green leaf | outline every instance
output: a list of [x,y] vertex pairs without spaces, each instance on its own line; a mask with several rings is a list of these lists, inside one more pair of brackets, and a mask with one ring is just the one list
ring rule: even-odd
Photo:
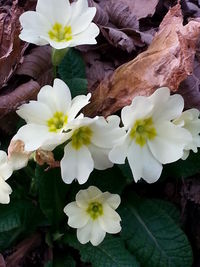
[[45,215],[48,219],[50,224],[57,225],[60,223],[65,216],[63,210],[67,202],[66,203],[66,198],[68,190],[69,190],[69,186],[67,185],[62,181],[59,168],[52,169],[48,171],[45,171],[44,168],[37,166],[36,171],[36,178],[38,179],[39,191],[39,201],[41,209]]
[[196,153],[190,152],[190,153],[189,157],[185,160],[180,160],[174,163],[164,165],[163,173],[162,174],[161,179],[164,179],[168,177],[183,178],[191,177],[192,176],[198,173],[200,173],[200,163],[199,165],[200,159],[200,150]]
[[10,246],[19,236],[20,235],[27,235],[33,232],[38,225],[40,224],[43,219],[40,209],[31,202],[27,200],[23,200],[17,201],[13,202],[12,202],[8,205],[0,205],[0,249],[2,250]]
[[76,195],[78,191],[82,189],[86,189],[90,186],[92,185],[97,187],[103,192],[107,191],[114,194],[120,194],[123,190],[127,184],[126,178],[123,175],[119,168],[115,165],[113,168],[110,168],[106,170],[101,171],[97,170],[94,170],[91,174],[88,180],[85,184],[81,185],[80,185],[76,182],[73,183],[71,189],[69,193],[70,195],[70,199],[74,200]]
[[192,252],[188,240],[183,232],[174,221],[164,210],[159,207],[157,203],[139,198],[132,193],[128,195],[126,194],[127,201],[122,202],[120,212],[122,219],[122,230],[121,235],[124,239],[128,248],[137,258],[143,267],[190,267],[192,264]]
[[128,250],[126,250],[123,240],[119,237],[110,236],[105,238],[103,242],[98,246],[93,246],[90,244],[81,245],[78,241],[75,236],[68,236],[70,235],[66,236],[65,241],[66,242],[71,246],[79,250],[81,256],[81,260],[84,262],[90,262],[92,265],[92,267],[138,267],[140,266],[133,255],[132,256]]
[[53,267],[53,262],[52,261],[48,261],[44,266],[45,267]]
[[128,183],[134,182],[134,180],[133,175],[131,170],[127,159],[126,158],[125,164],[119,164],[118,166],[121,171],[123,175],[126,179]]
[[160,209],[165,212],[169,216],[173,219],[176,224],[179,224],[180,218],[180,213],[178,209],[170,202],[165,201],[163,200],[157,199],[153,199],[153,205],[157,205],[159,209]]
[[54,267],[76,267],[76,263],[74,259],[69,255],[66,255],[66,252],[65,254],[61,253],[57,253],[59,254],[54,255],[54,259],[53,264]]
[[58,72],[60,76],[60,77],[69,87],[71,91],[72,97],[82,94],[86,94],[87,92],[87,84],[85,68],[85,64],[80,54],[77,50],[71,48],[66,54],[62,61],[61,62],[58,68]]

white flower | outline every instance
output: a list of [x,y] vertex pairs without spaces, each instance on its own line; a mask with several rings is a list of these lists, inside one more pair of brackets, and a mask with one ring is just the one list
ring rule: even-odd
[[185,111],[181,114],[181,116],[173,121],[175,124],[181,126],[186,129],[190,132],[192,136],[192,140],[186,145],[182,159],[186,159],[189,155],[190,150],[191,150],[196,153],[197,153],[198,149],[196,148],[200,147],[200,121],[199,116],[200,114],[199,110],[193,108]]
[[21,127],[17,133],[12,140],[20,140],[24,142],[24,150],[28,152],[30,151],[34,151],[39,148],[46,150],[52,150],[58,145],[64,142],[67,138],[68,134],[62,131],[67,128],[68,123],[72,121],[83,107],[89,103],[90,93],[86,96],[80,95],[71,100],[71,95],[70,91],[68,87],[63,81],[59,79],[54,80],[53,88],[48,85],[44,86],[39,92],[37,101],[31,101],[27,104],[22,105],[17,111],[17,114],[25,120],[27,124]]
[[13,171],[12,168],[12,167],[8,160],[7,155],[5,152],[0,150],[0,203],[4,204],[8,204],[10,201],[10,196],[9,196],[12,192],[12,190],[10,186],[6,183],[6,180],[11,176]]
[[102,193],[98,188],[94,186],[90,186],[87,190],[81,190],[77,193],[76,197],[76,201],[68,204],[64,209],[64,211],[69,218],[68,221],[69,226],[77,229],[77,237],[80,243],[84,244],[90,241],[92,245],[96,246],[100,244],[103,240],[107,232],[113,234],[120,232],[121,228],[120,224],[121,218],[115,210],[120,204],[120,196],[116,194],[111,194],[107,192]]
[[127,130],[127,133],[122,142],[113,148],[109,155],[110,160],[115,163],[124,164],[126,156],[127,158],[133,174],[134,179],[136,182],[141,178],[145,179],[148,183],[152,183],[158,180],[162,171],[162,164],[170,163],[176,161],[182,157],[184,148],[187,143],[191,141],[191,134],[185,129],[175,125],[172,121],[174,119],[181,115],[184,105],[183,98],[178,94],[170,96],[170,92],[168,88],[160,88],[153,93],[150,97],[139,96],[134,98],[131,105],[127,106],[122,109],[122,120]]
[[53,48],[58,49],[63,49],[69,47],[73,47],[78,45],[89,44],[96,44],[95,38],[99,33],[99,29],[95,24],[91,22],[95,15],[96,11],[96,7],[88,7],[88,3],[87,0],[80,0],[73,2],[70,6],[69,0],[38,0],[36,8],[36,12],[30,11],[23,13],[20,17],[20,22],[23,28],[23,29],[19,37],[23,40],[37,45],[43,45],[50,44]]
[[108,159],[108,154],[114,145],[118,143],[120,138],[125,134],[125,130],[119,127],[120,119],[118,116],[109,116],[106,121],[103,117],[97,117],[92,119],[85,117],[81,119],[71,122],[71,129],[72,127],[70,142],[65,146],[63,159],[61,161],[61,175],[64,182],[69,184],[76,178],[80,184],[85,183],[93,169],[103,170],[112,167],[113,163]]

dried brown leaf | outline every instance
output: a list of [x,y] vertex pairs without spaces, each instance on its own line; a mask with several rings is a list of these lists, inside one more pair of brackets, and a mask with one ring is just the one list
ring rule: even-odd
[[40,85],[35,81],[31,80],[28,82],[23,84],[18,87],[12,92],[8,94],[2,95],[0,97],[0,118],[1,118],[7,114],[16,110],[18,106],[31,99],[35,99],[40,89]]
[[23,61],[21,65],[17,68],[16,74],[22,75],[26,75],[34,79],[42,86],[47,84],[51,84],[53,79],[53,68],[51,60],[51,48],[48,46],[40,46],[42,47],[37,47],[31,50],[29,54],[25,56]]
[[16,246],[16,249],[14,253],[7,257],[6,262],[6,266],[13,267],[21,266],[22,261],[26,258],[27,254],[36,247],[40,245],[41,243],[41,236],[38,232],[31,237],[24,240]]
[[107,25],[109,21],[109,18],[107,12],[99,5],[92,0],[88,0],[89,6],[96,7],[96,12],[95,16],[93,20],[96,24],[101,25]]
[[0,254],[0,267],[6,267],[5,261],[3,256],[4,255]]
[[100,114],[107,116],[115,112],[126,105],[130,104],[133,98],[138,95],[150,95],[159,87],[164,86],[168,86],[172,91],[176,91],[181,81],[183,81],[186,77],[192,73],[196,42],[200,33],[200,22],[194,21],[190,21],[187,25],[183,26],[183,20],[181,12],[180,5],[178,4],[171,9],[164,18],[157,33],[147,51],[140,54],[133,60],[121,66],[115,71],[111,77],[102,81],[92,96],[91,104],[86,107],[87,114],[92,115]]
[[148,16],[152,16],[155,12],[156,7],[159,1],[160,0],[127,0],[123,0],[123,3],[126,3],[129,7],[132,12],[138,19],[147,17]]
[[13,74],[19,63],[22,56],[24,52],[27,47],[27,44],[21,42],[19,38],[20,29],[19,16],[23,13],[23,9],[18,6],[18,0],[14,0],[11,8],[5,5],[0,8],[0,88],[6,85],[7,82]]
[[183,96],[185,103],[185,107],[186,109],[191,108],[195,108],[200,109],[200,64],[198,60],[195,60],[194,67],[194,69],[192,75],[188,76],[186,80],[183,81],[180,85],[179,89],[179,93]]
[[49,169],[50,168],[60,167],[60,165],[59,161],[55,161],[53,152],[49,151],[41,150],[43,149],[39,149],[36,151],[35,158],[36,162],[41,166],[45,164],[45,163],[49,165]]
[[124,1],[118,1],[112,0],[108,2],[107,7],[109,18],[111,23],[112,23],[118,27],[121,28],[128,28],[132,29],[139,30],[139,22],[136,16],[127,3],[123,0]]

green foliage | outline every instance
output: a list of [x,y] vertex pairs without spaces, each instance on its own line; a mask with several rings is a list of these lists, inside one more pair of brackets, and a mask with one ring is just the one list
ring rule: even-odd
[[58,67],[58,72],[60,76],[60,77],[69,87],[71,91],[72,97],[82,94],[86,94],[87,90],[87,83],[85,69],[85,64],[80,54],[77,50],[71,48],[68,51]]
[[76,267],[76,263],[75,261],[70,255],[66,254],[66,252],[64,253],[60,253],[55,255],[53,262],[53,267]]
[[200,159],[200,150],[196,153],[190,152],[190,153],[189,157],[185,160],[180,160],[174,163],[169,164],[165,165],[163,171],[162,175],[160,179],[163,179],[167,177],[180,178],[185,178],[190,177],[198,173],[200,173],[200,163],[199,165]]
[[81,185],[80,185],[76,182],[73,183],[69,192],[71,201],[75,199],[75,196],[78,191],[82,189],[85,189],[92,185],[97,187],[103,192],[108,191],[112,193],[121,194],[123,190],[127,184],[126,178],[123,175],[119,168],[115,165],[113,168],[107,169],[102,171],[94,170],[91,174],[88,180],[85,184]]
[[126,195],[126,200],[123,200],[120,210],[120,212],[122,219],[122,230],[121,235],[125,241],[127,247],[136,257],[143,267],[190,267],[192,264],[192,255],[191,248],[185,235],[168,213],[168,207],[166,210],[166,205],[163,209],[163,204],[159,206],[158,203],[154,203],[154,201],[141,199],[131,193],[132,194]]
[[69,245],[79,250],[81,256],[81,260],[84,262],[90,262],[92,265],[92,267],[138,267],[140,266],[133,255],[131,255],[129,251],[126,249],[123,241],[120,237],[110,236],[106,237],[102,243],[98,246],[93,246],[90,244],[81,245],[77,240],[75,236],[69,235],[65,237],[65,242],[69,243]]
[[26,236],[33,232],[36,228],[43,220],[44,219],[40,211],[37,206],[34,205],[31,201],[25,200],[19,200],[11,202],[9,205],[0,205],[0,250],[3,250],[10,246],[20,235]]
[[155,206],[157,205],[159,209],[160,209],[170,216],[174,221],[175,223],[179,224],[180,218],[180,213],[178,209],[171,203],[163,200],[158,199],[154,199],[153,201],[153,205]]
[[43,212],[48,219],[50,224],[52,224],[58,226],[59,224],[65,216],[63,210],[66,204],[66,199],[67,193],[69,189],[69,186],[65,184],[62,180],[60,176],[60,169],[58,168],[53,169],[46,171],[41,167],[37,166],[36,171],[36,178],[38,179],[39,193],[39,201],[40,207]]

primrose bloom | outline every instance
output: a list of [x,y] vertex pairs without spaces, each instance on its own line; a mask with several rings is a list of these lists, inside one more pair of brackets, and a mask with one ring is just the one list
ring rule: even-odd
[[113,148],[109,155],[110,160],[115,163],[122,164],[125,162],[125,158],[127,157],[134,179],[137,182],[141,177],[149,183],[152,183],[158,180],[162,171],[162,164],[170,163],[179,160],[183,155],[185,146],[193,139],[189,131],[174,124],[172,121],[173,120],[181,115],[184,105],[183,98],[178,94],[170,96],[170,90],[164,87],[157,90],[149,97],[139,96],[134,98],[131,105],[123,108],[121,113],[122,121],[128,132],[121,142]]
[[10,201],[10,196],[9,196],[12,192],[12,190],[10,186],[6,183],[6,180],[11,176],[13,171],[12,169],[12,165],[9,163],[6,152],[0,150],[0,203],[4,204],[8,204]]
[[64,182],[69,184],[76,178],[80,184],[85,183],[93,169],[103,170],[112,167],[113,163],[108,159],[108,154],[114,145],[118,143],[125,133],[124,129],[119,127],[120,119],[118,116],[111,116],[106,119],[102,117],[97,117],[92,119],[85,117],[81,119],[74,120],[69,127],[71,127],[71,136],[68,143],[65,147],[64,152],[64,156],[61,162],[61,175]]
[[103,240],[107,232],[113,234],[120,232],[121,228],[120,224],[121,218],[115,210],[119,205],[121,200],[119,195],[106,192],[102,193],[98,188],[94,186],[90,186],[88,189],[79,191],[76,196],[76,201],[68,204],[64,209],[64,211],[69,218],[68,221],[68,225],[74,228],[77,228],[77,237],[80,243],[84,244],[90,241],[92,245],[96,246],[100,244]]
[[96,11],[96,7],[88,7],[88,3],[87,0],[78,0],[70,4],[69,0],[38,0],[36,8],[36,12],[34,11],[30,11],[23,13],[20,17],[20,22],[23,28],[23,29],[19,37],[23,40],[37,45],[43,45],[50,44],[53,48],[58,49],[63,49],[69,47],[73,47],[78,45],[89,44],[96,44],[95,38],[99,33],[99,28],[92,21],[95,15]]
[[67,124],[72,121],[83,107],[89,103],[90,93],[86,96],[82,95],[77,96],[72,101],[70,91],[67,85],[63,81],[59,79],[55,79],[52,87],[48,85],[44,86],[40,91],[37,98],[37,101],[31,101],[27,104],[23,104],[17,111],[17,114],[25,120],[27,124],[21,127],[17,133],[12,140],[20,140],[24,142],[24,151],[34,151],[40,148],[46,150],[52,150],[58,145],[64,142],[68,139],[68,134],[63,132],[65,128],[66,132],[68,129]]
[[191,150],[196,153],[197,153],[198,149],[196,148],[200,147],[200,121],[199,117],[200,113],[199,110],[193,108],[185,111],[181,114],[181,116],[173,121],[175,124],[181,126],[186,129],[190,132],[192,136],[192,140],[185,146],[184,153],[182,159],[186,159],[189,155],[190,150]]

